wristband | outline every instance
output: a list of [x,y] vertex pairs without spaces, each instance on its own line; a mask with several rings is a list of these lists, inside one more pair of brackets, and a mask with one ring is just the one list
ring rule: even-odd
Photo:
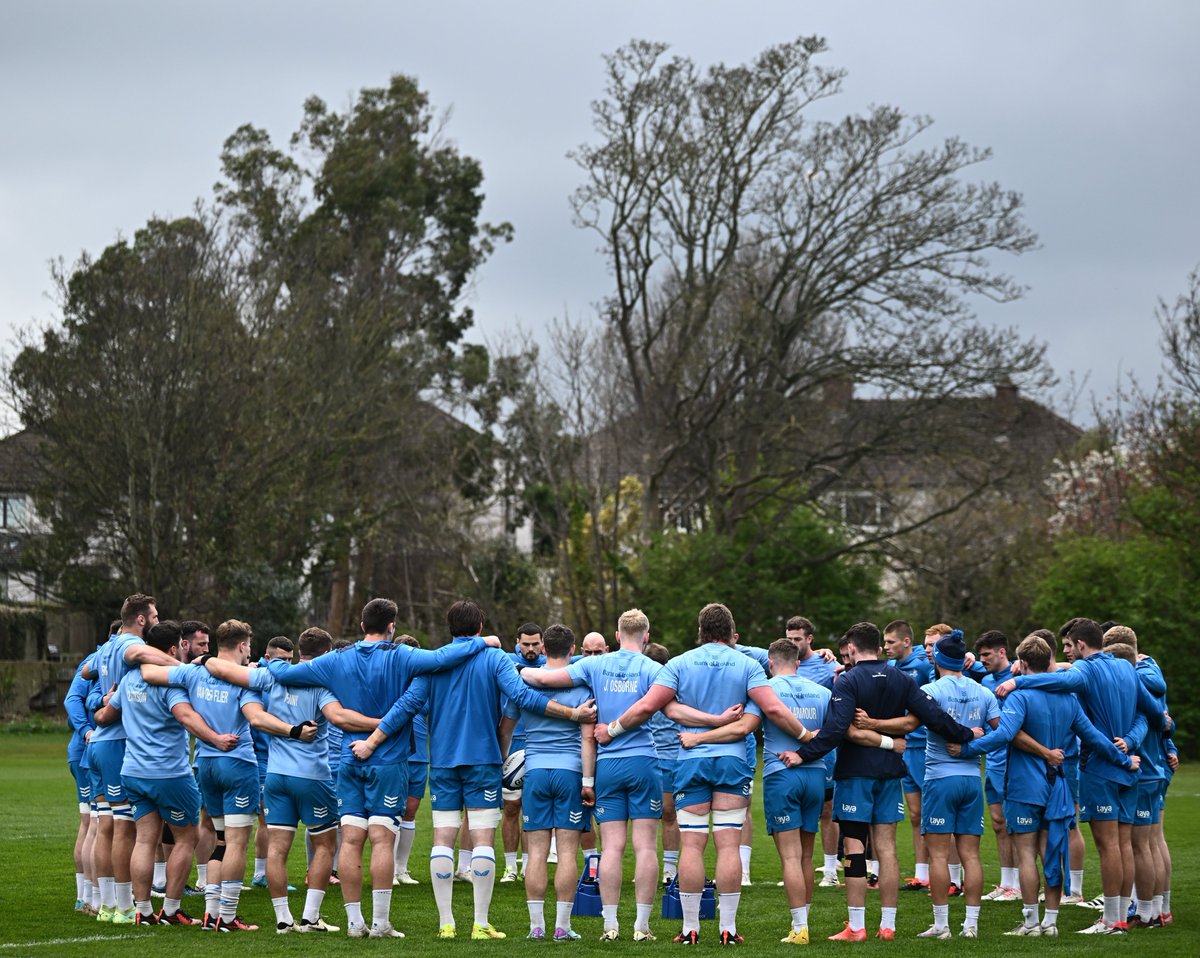
[[299,739],[304,727],[302,722],[301,724],[293,725],[289,732],[289,737],[293,739]]
[[881,749],[890,751],[894,749],[894,740],[891,736],[885,735],[881,735],[881,741],[878,747]]
[[195,664],[203,668],[205,667],[208,660],[213,657],[211,653],[206,653],[195,660],[194,664]]
[[608,724],[608,730],[610,737],[614,738],[628,731],[620,724],[619,720],[615,720]]
[[582,776],[582,787],[594,787],[595,783],[595,779],[594,776]]

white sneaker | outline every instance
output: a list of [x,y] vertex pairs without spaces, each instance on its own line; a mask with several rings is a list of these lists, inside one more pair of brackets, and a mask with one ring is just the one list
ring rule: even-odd
[[994,901],[1003,890],[1001,886],[997,885],[989,892],[981,896],[981,901]]
[[1079,905],[1083,903],[1082,895],[1066,895],[1061,898],[1060,905]]
[[600,939],[603,942],[611,942],[619,940],[620,937],[618,928],[611,928],[604,931]]
[[367,936],[373,938],[403,938],[404,934],[394,928],[390,921],[380,925],[372,925]]
[[969,926],[964,924],[960,931],[959,936],[963,938],[976,939],[979,937],[977,924]]
[[1099,911],[1102,911],[1104,906],[1103,896],[1098,896],[1090,900],[1077,902],[1077,906]]
[[951,933],[948,927],[940,927],[932,924],[929,928],[922,932],[917,934],[917,938],[946,940],[952,938]]
[[1058,927],[1056,924],[1048,925],[1043,922],[1040,926],[1041,928],[1041,937],[1058,937],[1059,933]]
[[1102,919],[1099,919],[1093,924],[1077,932],[1078,934],[1097,935],[1117,935],[1126,933],[1124,928],[1109,924]]
[[992,900],[1002,902],[1009,902],[1021,900],[1021,894],[1019,889],[1002,887],[996,890],[998,892]]
[[501,883],[511,883],[518,880],[518,871],[514,868],[507,868],[504,873],[501,879],[500,878]]
[[833,888],[840,887],[840,883],[837,878],[836,874],[831,875],[826,873],[822,878],[818,884],[818,887],[825,888]]
[[1028,926],[1023,922],[1012,930],[1004,933],[1007,936],[1030,937],[1040,937],[1042,932],[1040,925]]
[[420,884],[419,880],[415,879],[407,870],[395,875],[394,884],[401,885],[416,885]]
[[347,936],[353,938],[366,938],[369,934],[369,927],[365,924],[359,925],[349,924],[347,928]]
[[472,878],[471,869],[468,867],[456,871],[454,875],[454,881],[461,882],[471,882]]

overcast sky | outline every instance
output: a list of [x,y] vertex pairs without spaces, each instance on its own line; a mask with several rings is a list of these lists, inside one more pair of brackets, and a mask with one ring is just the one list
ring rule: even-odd
[[10,0],[0,5],[0,93],[4,135],[0,158],[0,340],[10,356],[15,331],[53,321],[48,261],[98,252],[120,235],[128,236],[151,216],[185,215],[196,198],[211,196],[222,140],[245,121],[267,128],[281,145],[300,120],[302,100],[313,93],[343,110],[362,86],[382,86],[395,71],[415,75],[435,106],[453,110],[448,135],[485,169],[486,219],[513,223],[516,237],[481,269],[473,295],[479,338],[498,339],[517,324],[536,331],[566,312],[581,318],[604,295],[608,280],[594,237],[572,227],[567,199],[581,177],[565,153],[591,136],[589,104],[602,91],[601,57],[634,37],[663,41],[702,64],[745,62],[765,46],[811,33],[826,36],[832,50],[821,62],[848,69],[841,113],[884,102],[935,118],[934,136],[957,136],[995,151],[978,175],[1022,192],[1040,250],[994,262],[1030,288],[1024,300],[1004,306],[978,305],[981,317],[1045,341],[1059,377],[1085,377],[1101,399],[1129,372],[1151,381],[1161,365],[1153,311],[1159,296],[1173,300],[1200,259],[1200,55],[1200,3],[1010,0],[1000,3],[926,2],[630,0],[516,2],[206,1],[201,3]]

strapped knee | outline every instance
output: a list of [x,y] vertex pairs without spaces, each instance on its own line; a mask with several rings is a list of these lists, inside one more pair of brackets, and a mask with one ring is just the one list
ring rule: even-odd
[[718,828],[741,828],[745,822],[748,809],[744,807],[734,809],[712,810],[712,821],[714,830]]
[[870,828],[869,824],[865,822],[840,820],[839,823],[841,834],[843,839],[849,839],[858,841],[865,846],[869,838]]
[[462,810],[432,810],[432,824],[435,829],[446,828],[452,828],[457,830],[460,827],[462,819]]
[[700,814],[684,810],[677,810],[676,816],[678,825],[681,830],[686,830],[694,832],[702,830],[707,831],[709,815],[705,814]]
[[133,823],[133,814],[132,807],[127,804],[112,807],[112,814],[114,821],[121,821]]
[[226,848],[222,831],[217,833],[218,838],[217,843],[209,857],[211,859],[219,862],[223,861]]
[[467,814],[468,828],[472,830],[493,830],[500,824],[501,816],[501,808],[486,808],[484,809],[468,809]]
[[377,815],[372,815],[368,820],[368,826],[382,826],[386,828],[394,834],[398,832],[399,827],[395,816]]
[[866,857],[865,853],[855,853],[846,855],[846,865],[844,873],[845,877],[850,878],[867,878],[867,870]]

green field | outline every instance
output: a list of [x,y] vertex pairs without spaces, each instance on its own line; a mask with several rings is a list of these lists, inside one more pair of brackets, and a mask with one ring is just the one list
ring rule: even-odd
[[[393,942],[295,935],[276,936],[267,891],[249,888],[242,896],[242,915],[264,926],[261,932],[216,936],[188,928],[116,928],[73,914],[74,884],[71,851],[77,814],[65,761],[65,735],[0,734],[0,761],[5,769],[0,797],[0,956],[129,956],[146,954],[146,937],[175,958],[204,954],[296,955],[317,952],[330,955],[401,949],[409,955],[475,953],[479,950],[526,954],[527,916],[521,884],[496,885],[492,923],[509,934],[507,942],[435,941],[436,913],[427,885],[397,889],[392,908],[393,921],[408,937]],[[1071,956],[1151,947],[1157,956],[1200,954],[1200,923],[1194,911],[1200,851],[1200,769],[1184,767],[1175,780],[1168,801],[1167,830],[1174,857],[1173,926],[1116,939],[1073,936],[1070,932],[1091,922],[1097,913],[1074,907],[1065,908],[1059,922],[1064,935],[1057,940],[1000,938],[1020,919],[1019,905],[984,903],[979,941],[916,941],[913,936],[931,923],[928,897],[918,893],[901,893],[897,940],[892,943],[870,941],[863,947],[905,956],[953,950],[956,955],[984,955],[996,952],[1026,953],[1036,948]],[[765,829],[758,828],[752,869],[755,887],[744,890],[738,928],[754,948],[785,952],[793,947],[777,943],[790,926],[776,858]],[[817,890],[810,921],[813,942],[808,948],[830,952],[852,947],[823,940],[841,928],[845,913],[845,897],[839,889]],[[568,947],[581,954],[611,952],[615,946],[599,944],[600,918],[574,920],[584,940]],[[414,875],[423,877],[429,847],[428,812],[423,807],[412,859]],[[652,924],[659,940],[637,950],[668,950],[677,923],[658,918]],[[470,893],[464,884],[455,888],[455,907],[460,930],[470,927]],[[326,900],[325,914],[334,924],[346,925],[336,887]],[[998,875],[993,842],[984,836],[985,880],[993,883]],[[1099,894],[1098,867],[1090,846],[1084,892]],[[633,932],[632,885],[621,906],[622,928],[627,937]],[[700,948],[717,948],[715,922],[705,922]],[[902,874],[911,874],[911,842],[901,840]],[[292,883],[302,886],[303,854],[296,852]],[[878,904],[868,899],[868,930],[878,925]],[[963,906],[960,898],[951,905],[952,928],[961,923]],[[303,891],[292,894],[292,910],[298,915],[303,901]],[[561,947],[548,942],[536,946],[549,950]],[[756,824],[761,825],[761,804],[756,806]],[[633,950],[629,940],[615,947]]]

